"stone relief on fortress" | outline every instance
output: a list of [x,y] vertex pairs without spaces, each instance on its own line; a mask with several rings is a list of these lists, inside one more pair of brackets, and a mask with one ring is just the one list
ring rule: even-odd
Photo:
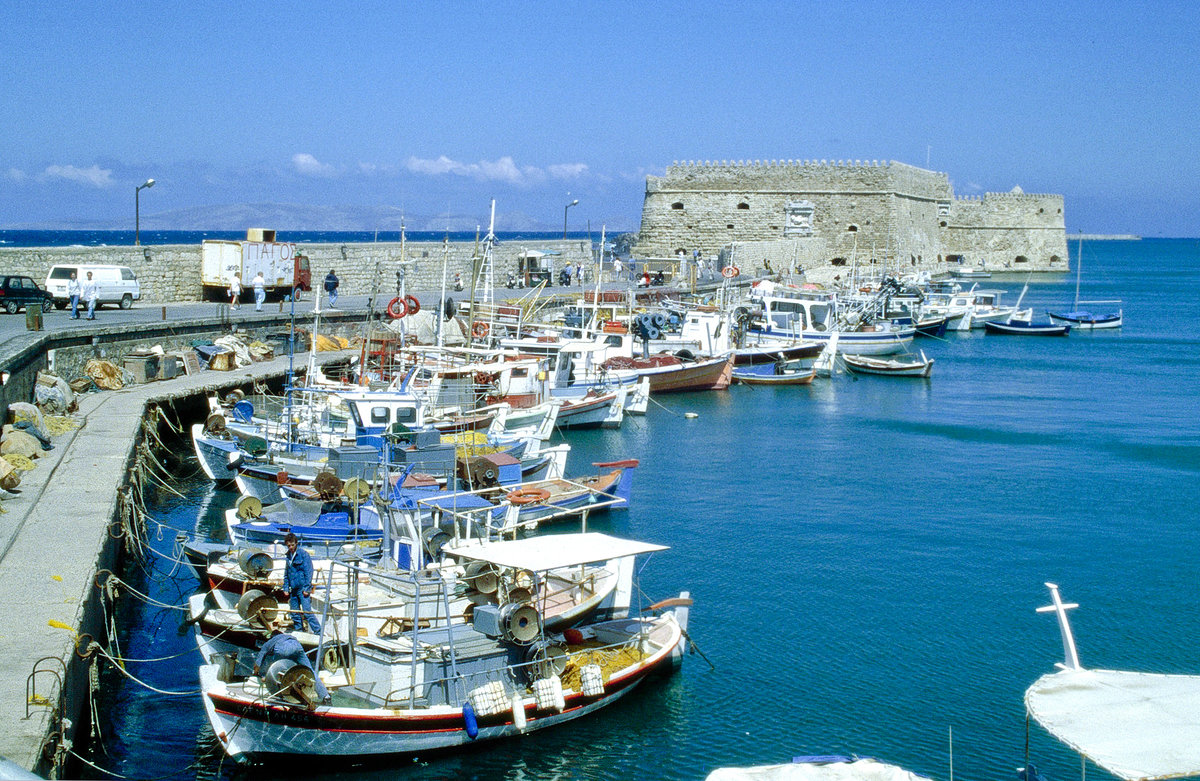
[[792,237],[813,236],[813,217],[815,210],[815,206],[811,201],[803,200],[801,201],[789,201],[785,209],[786,217],[784,231],[785,236]]

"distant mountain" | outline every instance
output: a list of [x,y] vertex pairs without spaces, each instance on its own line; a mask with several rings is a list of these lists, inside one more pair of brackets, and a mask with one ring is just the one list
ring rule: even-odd
[[[140,216],[141,230],[240,231],[253,227],[269,228],[281,231],[399,231],[402,218],[406,229],[414,231],[472,231],[481,226],[486,231],[487,215],[438,215],[406,214],[396,207],[334,207],[297,204],[260,203],[201,206]],[[105,220],[63,220],[38,223],[4,225],[6,229],[31,230],[123,230],[129,228],[129,218],[125,217]],[[553,231],[561,227],[533,219],[521,212],[498,212],[496,216],[497,231]]]

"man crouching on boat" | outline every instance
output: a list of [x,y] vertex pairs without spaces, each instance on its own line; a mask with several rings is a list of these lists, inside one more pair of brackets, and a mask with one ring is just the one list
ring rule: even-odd
[[322,704],[330,704],[331,696],[314,668],[299,640],[277,628],[272,628],[272,635],[263,645],[256,656],[253,674],[260,677],[278,660],[285,660],[304,667],[312,673],[317,696]]
[[284,586],[289,595],[293,631],[303,630],[306,622],[311,632],[319,636],[321,632],[321,627],[312,611],[311,600],[313,573],[313,564],[310,554],[298,545],[298,538],[290,531],[284,539],[288,552],[284,575]]

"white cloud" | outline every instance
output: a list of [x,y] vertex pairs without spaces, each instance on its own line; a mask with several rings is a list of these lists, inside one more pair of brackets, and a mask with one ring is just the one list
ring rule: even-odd
[[572,179],[581,177],[588,172],[588,168],[587,164],[579,163],[571,163],[569,164],[562,164],[552,165],[547,168],[548,172],[551,177],[557,179]]
[[[511,156],[505,156],[493,161],[481,161],[477,163],[463,163],[442,155],[434,159],[424,159],[410,156],[405,163],[405,167],[411,172],[432,176],[453,175],[472,178],[482,181],[500,181],[518,185],[529,185],[545,181],[548,175],[546,170],[533,166],[518,166]],[[549,167],[549,176],[557,179],[575,178],[587,172],[586,164],[568,164]]]
[[305,176],[320,177],[332,177],[336,175],[337,171],[335,167],[331,165],[319,162],[313,155],[306,153],[296,153],[292,159],[292,164],[297,173]]
[[57,165],[47,166],[42,175],[44,179],[61,179],[78,183],[85,184],[100,188],[108,187],[113,184],[111,169],[102,169],[97,165],[93,165],[89,168],[82,169],[72,165],[61,166]]
[[24,182],[27,178],[25,172],[19,169],[10,167],[6,173],[6,178],[15,182]]

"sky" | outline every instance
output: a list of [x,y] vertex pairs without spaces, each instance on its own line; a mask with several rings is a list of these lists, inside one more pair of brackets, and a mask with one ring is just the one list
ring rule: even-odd
[[486,224],[490,200],[495,198],[499,231],[520,220],[556,230],[568,216],[570,230],[637,230],[647,175],[662,175],[675,160],[892,159],[947,173],[958,196],[1021,189],[1064,194],[1067,232],[1200,237],[1200,156],[1195,152],[1200,60],[1192,46],[1200,15],[1196,3],[764,2],[322,2],[4,3],[0,25],[0,227],[72,220],[133,221],[136,187],[152,177],[157,183],[137,196],[143,217],[228,204],[277,203],[375,210],[382,230],[465,215]]

